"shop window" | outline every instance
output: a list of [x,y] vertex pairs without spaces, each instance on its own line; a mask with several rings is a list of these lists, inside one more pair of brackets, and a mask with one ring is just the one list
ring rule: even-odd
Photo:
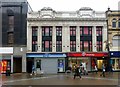
[[64,60],[62,59],[58,59],[58,72],[64,72]]
[[113,71],[114,70],[120,70],[120,59],[118,58],[112,58],[111,61]]
[[39,68],[41,71],[41,60],[37,60],[36,63],[36,68]]

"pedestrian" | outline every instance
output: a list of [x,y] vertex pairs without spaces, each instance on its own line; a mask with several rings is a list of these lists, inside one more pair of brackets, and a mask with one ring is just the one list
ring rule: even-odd
[[95,71],[97,75],[98,70],[97,65],[93,66],[95,67]]
[[32,65],[32,74],[30,75],[34,75],[35,73],[35,67],[36,66]]
[[105,77],[105,66],[103,62],[102,67],[102,73],[99,75]]
[[76,76],[79,76],[81,79],[81,75],[79,71],[79,67],[76,66],[75,71],[74,78],[75,80]]

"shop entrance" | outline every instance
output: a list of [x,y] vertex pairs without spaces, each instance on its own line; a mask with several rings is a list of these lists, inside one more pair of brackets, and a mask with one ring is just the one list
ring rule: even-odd
[[13,57],[13,72],[16,73],[21,73],[22,71],[22,57]]
[[107,68],[107,60],[99,59],[101,60],[97,60],[97,66],[99,71],[102,71],[102,66],[103,62],[106,68]]
[[32,66],[34,63],[34,58],[28,58],[27,61],[27,72],[30,73],[32,72]]

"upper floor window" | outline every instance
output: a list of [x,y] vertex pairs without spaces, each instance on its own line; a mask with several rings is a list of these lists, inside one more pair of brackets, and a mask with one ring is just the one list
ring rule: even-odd
[[80,29],[80,36],[84,36],[85,34],[85,36],[90,35],[92,35],[92,27],[90,26],[81,26]]
[[70,29],[70,36],[76,36],[76,27],[75,26],[71,26]]
[[120,29],[120,18],[118,21],[118,26]]
[[70,41],[70,51],[76,51],[76,41]]
[[52,36],[52,27],[48,26],[46,27],[42,27],[42,36]]
[[13,31],[14,29],[14,16],[8,16],[9,29],[9,31]]
[[56,52],[62,52],[62,41],[56,41]]
[[37,33],[37,31],[38,27],[36,26],[32,26],[32,36],[37,36],[38,31]]
[[42,52],[52,52],[52,41],[42,41]]
[[57,26],[56,29],[56,36],[62,36],[62,27],[61,26]]
[[102,36],[102,27],[96,27],[96,32],[97,36]]
[[112,27],[115,28],[116,28],[116,21],[115,17],[112,21]]
[[102,41],[97,41],[97,51],[102,51]]

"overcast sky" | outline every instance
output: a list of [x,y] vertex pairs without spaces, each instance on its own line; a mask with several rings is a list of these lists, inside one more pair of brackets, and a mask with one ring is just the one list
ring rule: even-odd
[[106,11],[109,6],[111,10],[118,10],[118,3],[120,0],[28,0],[29,3],[33,10],[33,11],[37,11],[43,8],[44,7],[50,7],[54,10],[59,11],[76,11],[82,7],[89,7],[96,11]]

